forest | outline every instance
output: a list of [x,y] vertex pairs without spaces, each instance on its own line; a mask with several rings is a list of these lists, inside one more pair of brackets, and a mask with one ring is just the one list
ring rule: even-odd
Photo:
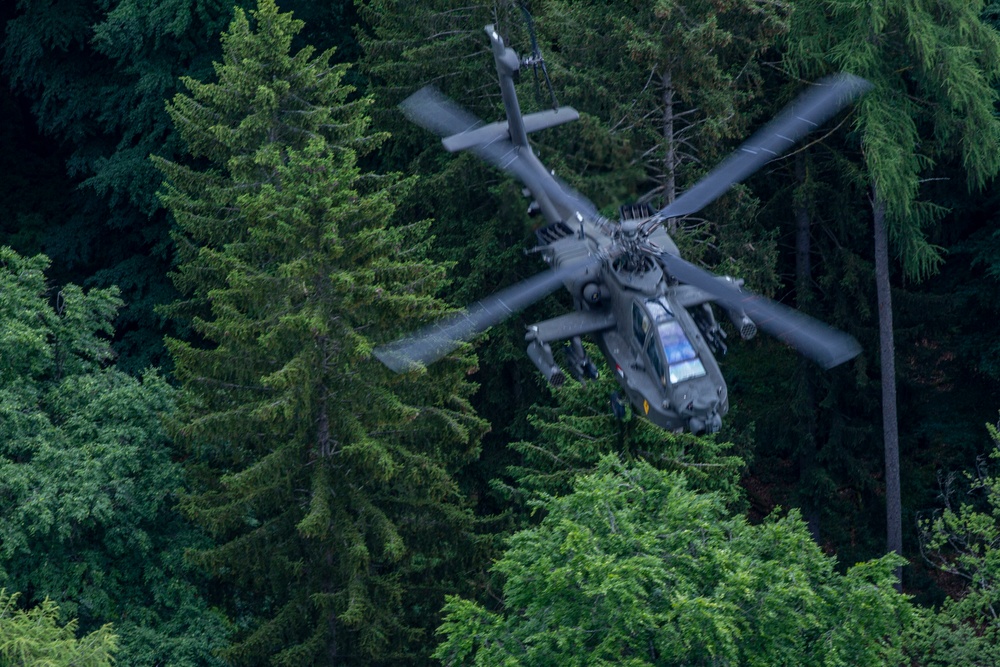
[[[0,242],[0,665],[274,665],[817,665],[1000,666],[1000,3],[953,0],[488,0],[46,0],[2,3]],[[560,289],[428,367],[397,374],[379,362],[372,350],[543,270],[522,184],[469,153],[449,154],[433,134],[406,119],[399,102],[429,83],[486,122],[505,119],[486,24],[522,56],[541,54],[545,68],[523,66],[516,88],[525,114],[563,104],[579,111],[578,121],[530,135],[534,152],[612,220],[623,203],[671,203],[814,81],[844,71],[872,83],[866,95],[703,210],[669,223],[684,258],[845,331],[862,345],[858,357],[825,371],[767,335],[741,342],[733,329],[721,365],[732,405],[720,432],[706,435],[665,431],[631,409],[616,417],[609,398],[618,387],[599,350],[587,343],[600,377],[552,387],[525,354],[525,325],[573,310],[571,297]]]

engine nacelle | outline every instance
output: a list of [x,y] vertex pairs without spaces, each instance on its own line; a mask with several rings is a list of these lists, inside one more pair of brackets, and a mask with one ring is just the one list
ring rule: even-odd
[[527,352],[528,356],[549,383],[557,387],[562,386],[565,381],[565,376],[561,370],[555,363],[551,347],[545,343],[540,343],[536,340],[531,342],[527,348]]

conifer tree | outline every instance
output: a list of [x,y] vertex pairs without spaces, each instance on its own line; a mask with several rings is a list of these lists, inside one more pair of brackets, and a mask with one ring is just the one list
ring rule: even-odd
[[394,200],[404,199],[412,182],[360,172],[357,158],[380,145],[384,136],[367,131],[369,98],[357,98],[342,79],[348,67],[331,64],[332,51],[317,54],[308,46],[293,54],[290,45],[303,25],[266,0],[248,15],[240,10],[222,38],[224,56],[211,83],[185,79],[189,93],[176,95],[168,111],[203,169],[156,160],[169,180],[162,197],[177,222],[178,267],[173,280],[186,298],[172,306],[171,314],[190,323],[198,342],[168,341],[186,400],[176,433],[191,445],[204,486],[182,502],[187,513],[215,534],[220,545],[195,557],[231,586],[230,609],[244,629],[227,655],[234,664],[365,664],[421,654],[421,628],[432,626],[442,588],[461,575],[461,558],[471,551],[468,514],[463,508],[450,473],[473,455],[484,428],[467,403],[472,387],[463,377],[474,361],[460,353],[421,373],[394,376],[371,357],[371,347],[444,312],[434,294],[445,282],[444,267],[427,260],[426,223],[392,226]]

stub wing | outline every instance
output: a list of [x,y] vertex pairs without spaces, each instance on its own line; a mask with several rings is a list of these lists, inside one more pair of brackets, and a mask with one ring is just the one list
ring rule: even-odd
[[577,311],[539,322],[530,326],[526,337],[541,342],[551,342],[573,338],[613,328],[616,324],[616,319],[613,313],[601,313],[590,311]]

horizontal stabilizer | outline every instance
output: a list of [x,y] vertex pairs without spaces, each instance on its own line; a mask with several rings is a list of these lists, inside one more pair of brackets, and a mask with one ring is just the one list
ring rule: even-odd
[[[488,145],[500,140],[509,139],[507,121],[502,121],[483,126],[446,137],[442,141],[445,148],[450,152],[455,152],[483,145]],[[570,107],[562,107],[557,110],[549,110],[533,113],[523,117],[523,122],[526,133],[529,133],[567,123],[579,119],[578,111]]]

